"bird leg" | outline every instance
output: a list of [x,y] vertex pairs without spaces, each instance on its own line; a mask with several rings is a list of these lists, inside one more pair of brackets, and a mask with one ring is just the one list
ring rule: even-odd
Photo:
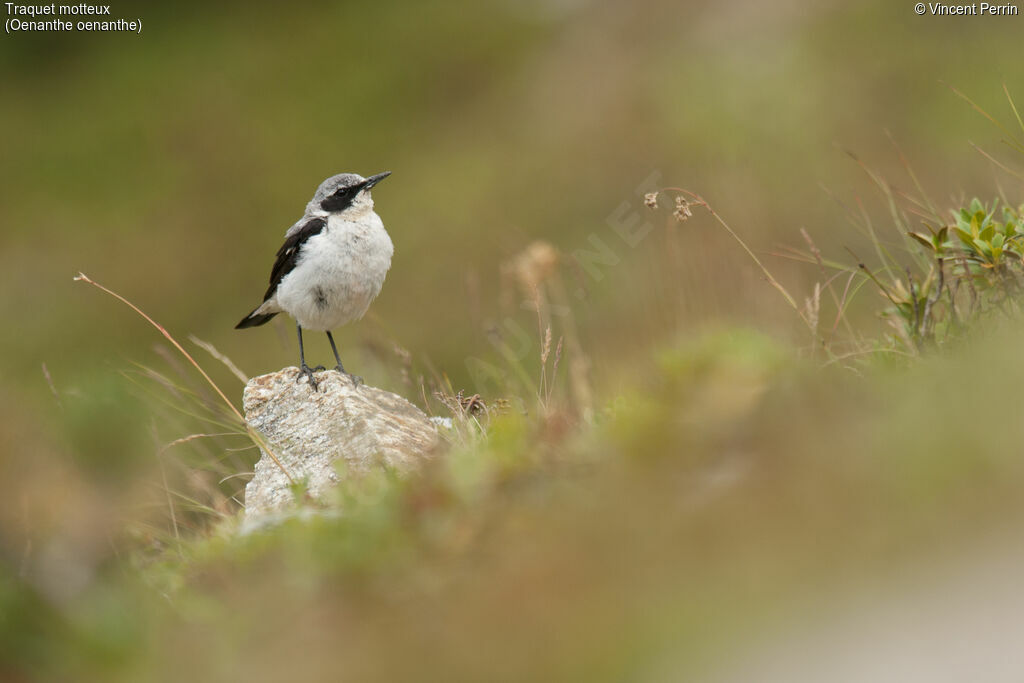
[[301,325],[297,324],[298,337],[300,350],[300,369],[296,379],[297,383],[301,377],[305,376],[314,391],[318,391],[318,385],[314,377],[314,372],[326,369],[322,366],[318,366],[314,368],[310,368],[306,363],[304,357],[304,353],[302,331]]
[[339,372],[349,377],[353,382],[354,386],[358,387],[361,382],[363,381],[361,377],[349,373],[344,369],[341,361],[332,335],[330,331],[327,331],[327,335],[337,362],[336,369]]

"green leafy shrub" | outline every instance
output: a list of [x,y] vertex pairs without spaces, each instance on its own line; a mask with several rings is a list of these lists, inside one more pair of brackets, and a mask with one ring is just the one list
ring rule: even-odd
[[1018,297],[1024,278],[1024,205],[1018,207],[1004,206],[999,210],[997,200],[989,207],[976,198],[965,207],[953,212],[953,222],[938,228],[925,224],[928,232],[908,232],[909,237],[925,251],[929,264],[923,276],[915,277],[908,267],[905,279],[894,275],[888,284],[870,275],[892,304],[882,315],[890,320],[899,333],[899,338],[916,351],[929,342],[942,343],[971,323],[989,314],[1019,311]]

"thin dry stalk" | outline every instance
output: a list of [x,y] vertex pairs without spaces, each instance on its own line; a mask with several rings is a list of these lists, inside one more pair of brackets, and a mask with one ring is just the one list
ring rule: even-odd
[[815,282],[814,288],[812,296],[807,298],[805,302],[806,315],[811,324],[811,330],[814,337],[818,338],[819,315],[821,302],[821,282]]
[[555,306],[570,313],[563,317],[564,337],[565,338],[568,368],[569,384],[575,403],[584,419],[590,421],[593,417],[593,394],[589,376],[590,362],[583,349],[570,304],[569,297],[560,274],[556,272],[551,277],[550,284]]
[[849,322],[844,315],[848,299],[851,286],[856,277],[856,272],[850,272],[839,303],[837,309],[836,317],[830,332],[830,343],[837,330],[841,319],[845,322],[852,339],[855,335]]
[[163,455],[167,447],[163,447],[157,453],[157,459],[161,477],[163,488],[165,494],[175,540],[177,545],[177,550],[180,557],[182,554],[180,533],[175,506],[171,495],[171,491],[166,472],[166,469],[163,460]]
[[936,258],[937,280],[936,286],[933,292],[931,292],[926,301],[923,315],[924,319],[924,328],[922,334],[926,340],[934,333],[934,322],[932,318],[932,313],[933,307],[939,299],[945,285],[944,270],[944,259],[940,256]]
[[[1024,144],[1019,141],[1009,129],[978,105],[966,95],[951,85],[944,83],[952,92],[967,102],[976,111],[986,118],[1000,129],[1007,137],[1003,142],[1018,151],[1024,154]],[[1020,122],[1020,116],[1015,107],[1011,98],[1010,102],[1015,114]],[[1009,93],[1004,83],[1004,88],[1009,98]],[[1021,128],[1024,129],[1024,123]]]
[[46,363],[44,361],[41,365],[43,375],[54,398],[58,409],[63,410],[63,406],[59,395],[51,376]]
[[771,273],[755,253],[746,243],[729,225],[700,195],[684,189],[675,187],[667,187],[660,191],[671,191],[685,194],[693,199],[692,203],[705,208],[712,216],[742,248],[758,267],[766,279],[783,297],[812,332],[814,328],[810,321],[803,313],[800,306],[784,287]]
[[546,405],[549,401],[551,392],[551,382],[548,381],[547,372],[547,363],[551,349],[552,333],[550,323],[545,329],[541,350],[540,387],[540,398]]
[[[825,287],[829,292],[837,309],[836,321],[831,330],[827,341],[823,340],[823,344],[826,350],[830,347],[840,320],[844,321],[848,333],[852,338],[854,334],[851,324],[842,314],[844,309],[843,303],[849,288],[849,280],[842,297],[838,296],[832,284],[839,273],[829,277],[826,265],[821,253],[806,229],[801,228],[800,232],[807,245],[821,274],[825,281]],[[815,330],[818,330],[818,320],[815,320]]]
[[[242,424],[246,425],[244,417],[241,413],[197,362],[165,328],[124,297],[96,282],[81,272],[72,280],[85,282],[92,285],[125,304],[143,318],[156,329],[184,356],[214,390]],[[246,426],[248,433],[264,450],[287,477],[290,483],[294,484],[295,480],[272,451],[261,436]]]
[[244,385],[248,383],[248,377],[234,364],[232,360],[218,350],[213,344],[200,339],[191,333],[188,338],[192,343],[208,352],[214,358],[219,361]]

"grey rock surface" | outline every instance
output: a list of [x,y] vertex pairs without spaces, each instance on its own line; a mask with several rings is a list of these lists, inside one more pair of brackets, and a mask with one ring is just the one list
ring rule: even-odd
[[[354,386],[350,378],[332,370],[315,373],[319,391],[313,391],[305,381],[296,382],[298,368],[288,367],[277,372],[250,379],[243,393],[245,417],[249,427],[263,437],[268,447],[295,481],[304,481],[309,495],[320,498],[339,478],[339,470],[346,477],[358,477],[377,467],[385,467],[404,474],[438,451],[440,440],[436,428],[422,411],[398,395],[370,386]],[[262,447],[261,456],[245,492],[246,522],[288,510],[294,500],[288,476]]]

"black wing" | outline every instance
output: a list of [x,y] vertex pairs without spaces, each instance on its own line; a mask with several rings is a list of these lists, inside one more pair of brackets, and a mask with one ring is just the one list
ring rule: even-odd
[[270,285],[265,294],[264,301],[271,299],[282,279],[296,267],[301,248],[309,239],[318,234],[325,228],[327,221],[323,218],[311,218],[298,231],[288,237],[276,254],[276,260],[270,276]]

